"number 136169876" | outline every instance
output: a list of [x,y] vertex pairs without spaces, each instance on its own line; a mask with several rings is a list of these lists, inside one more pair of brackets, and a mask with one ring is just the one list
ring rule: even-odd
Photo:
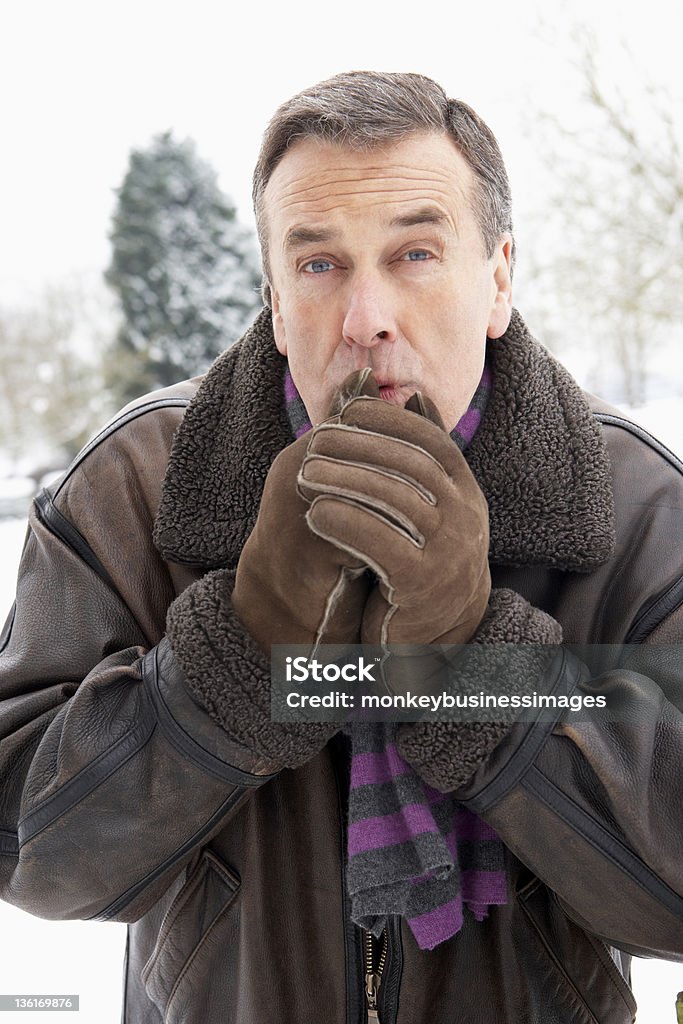
[[79,995],[32,995],[20,994],[0,995],[0,1011],[35,1010],[56,1010],[67,1011],[79,1009]]

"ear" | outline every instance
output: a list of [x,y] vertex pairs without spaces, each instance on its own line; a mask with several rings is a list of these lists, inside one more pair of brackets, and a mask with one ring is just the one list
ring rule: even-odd
[[272,285],[271,287],[272,327],[277,350],[282,356],[287,356],[287,345],[284,321],[281,312],[278,292],[272,291]]
[[489,317],[487,336],[492,339],[500,338],[508,328],[511,318],[512,304],[511,266],[512,240],[510,233],[505,233],[500,240],[493,258],[493,287],[494,295]]

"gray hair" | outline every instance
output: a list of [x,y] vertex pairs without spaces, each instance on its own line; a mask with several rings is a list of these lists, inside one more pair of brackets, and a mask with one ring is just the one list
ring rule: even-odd
[[508,178],[497,140],[484,121],[464,102],[448,98],[442,87],[428,77],[412,73],[385,73],[369,71],[353,71],[340,74],[300,92],[278,108],[266,128],[253,177],[253,200],[264,275],[262,293],[266,306],[271,304],[268,242],[264,208],[264,193],[273,171],[289,147],[297,140],[312,137],[356,149],[369,149],[423,131],[449,134],[474,173],[477,187],[470,201],[481,231],[486,258],[492,256],[499,239],[504,232],[512,233],[511,196]]

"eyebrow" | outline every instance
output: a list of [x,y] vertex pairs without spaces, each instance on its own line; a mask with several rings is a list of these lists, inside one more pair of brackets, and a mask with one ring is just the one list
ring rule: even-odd
[[317,230],[300,227],[291,229],[288,233],[286,237],[284,246],[285,250],[289,251],[310,243],[324,242],[329,241],[335,237],[335,233],[325,229]]
[[[392,219],[389,223],[389,228],[402,227],[411,227],[423,224],[444,225],[451,222],[446,213],[435,207],[427,206],[418,209],[410,213],[400,215]],[[302,227],[295,227],[288,232],[284,245],[285,251],[291,251],[304,245],[332,241],[338,233],[325,229],[314,229]]]
[[391,220],[389,226],[392,227],[410,227],[422,224],[431,224],[440,225],[449,223],[449,219],[445,212],[435,207],[429,206],[415,210],[414,212],[398,216]]

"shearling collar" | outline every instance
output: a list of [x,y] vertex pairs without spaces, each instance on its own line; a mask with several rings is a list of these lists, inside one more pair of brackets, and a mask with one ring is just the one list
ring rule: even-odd
[[[600,430],[579,387],[569,374],[530,334],[518,312],[514,311],[507,333],[494,344],[493,388],[483,422],[465,455],[490,505],[490,559],[493,564],[514,566],[535,565],[586,572],[605,562],[614,547],[614,513],[608,457]],[[264,309],[239,343],[221,355],[206,374],[175,435],[154,532],[154,542],[167,560],[206,567],[234,566],[255,521],[268,468],[281,449],[293,441],[283,402],[283,380],[286,362],[274,346],[269,309]]]

